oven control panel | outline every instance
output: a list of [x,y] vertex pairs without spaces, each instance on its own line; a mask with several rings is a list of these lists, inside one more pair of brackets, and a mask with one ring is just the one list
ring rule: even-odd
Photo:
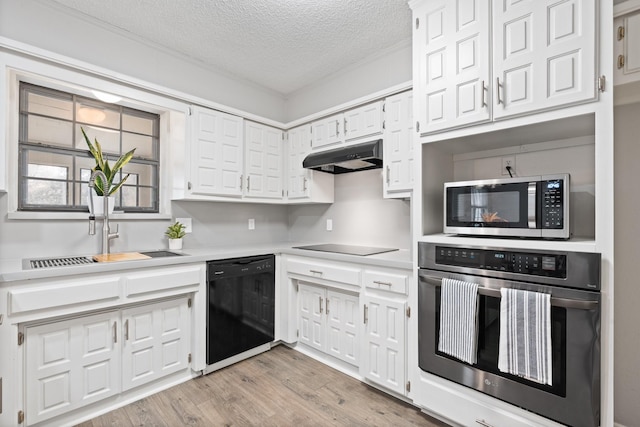
[[566,278],[567,273],[566,266],[566,254],[551,254],[501,250],[436,246],[436,264],[515,273],[536,276],[542,276],[558,278]]

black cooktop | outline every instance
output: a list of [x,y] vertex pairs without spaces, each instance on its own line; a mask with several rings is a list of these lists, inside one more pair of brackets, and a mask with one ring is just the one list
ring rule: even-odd
[[399,250],[394,248],[385,248],[375,247],[359,246],[339,244],[319,244],[317,245],[299,246],[293,248],[308,250],[354,255],[364,256],[377,254]]

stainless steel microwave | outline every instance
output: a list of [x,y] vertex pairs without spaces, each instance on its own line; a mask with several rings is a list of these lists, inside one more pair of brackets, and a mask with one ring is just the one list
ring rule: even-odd
[[524,237],[531,238],[568,239],[570,235],[569,220],[569,174],[550,175],[444,183],[444,233],[467,235]]

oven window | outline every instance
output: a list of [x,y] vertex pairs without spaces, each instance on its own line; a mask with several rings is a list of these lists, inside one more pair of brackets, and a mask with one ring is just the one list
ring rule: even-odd
[[[552,336],[552,386],[540,384],[498,370],[498,359],[500,324],[500,298],[479,295],[478,330],[478,354],[476,368],[504,377],[529,386],[541,389],[562,397],[566,397],[566,347],[566,328],[567,320],[565,308],[552,306],[551,312]],[[435,346],[436,352],[439,356],[458,360],[446,354],[437,351],[440,325],[440,311],[441,287],[435,288],[436,296],[436,323]]]

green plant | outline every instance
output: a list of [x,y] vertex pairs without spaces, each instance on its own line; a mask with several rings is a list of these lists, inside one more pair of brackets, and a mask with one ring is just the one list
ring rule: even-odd
[[186,226],[177,221],[175,223],[169,226],[168,227],[165,233],[166,236],[170,239],[178,239],[184,237],[186,233],[185,232]]
[[100,177],[96,177],[94,190],[98,196],[111,195],[118,191],[128,178],[129,174],[123,177],[117,184],[113,185],[113,179],[117,176],[119,171],[131,160],[135,152],[135,148],[121,156],[118,159],[113,166],[110,166],[108,159],[103,155],[101,146],[96,137],[94,146],[90,140],[82,127],[81,128],[82,133],[89,148],[90,153],[96,161],[96,165],[91,172],[98,170],[104,173],[107,181],[105,185]]

